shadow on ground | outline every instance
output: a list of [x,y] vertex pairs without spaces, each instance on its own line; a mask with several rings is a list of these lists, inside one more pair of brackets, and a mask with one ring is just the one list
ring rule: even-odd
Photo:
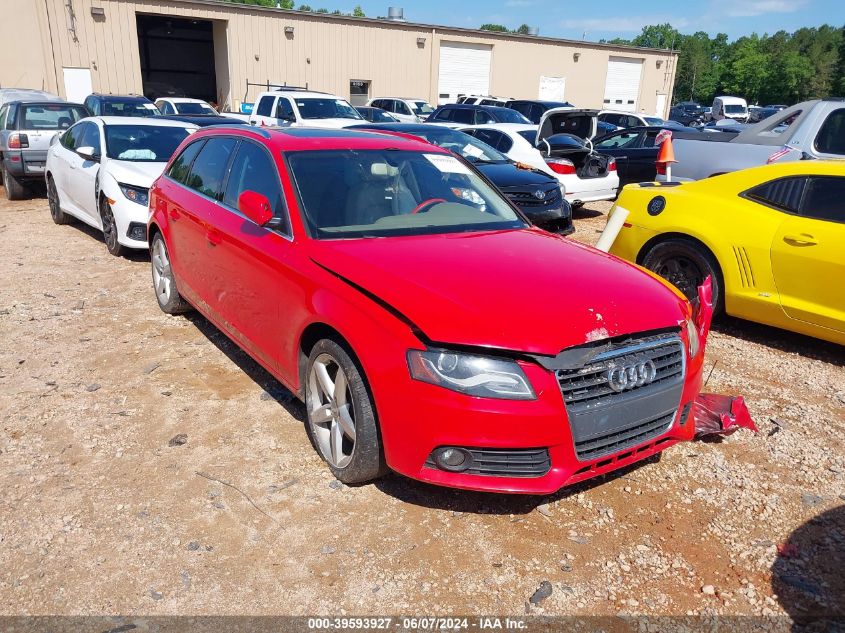
[[795,624],[792,630],[802,632],[845,631],[845,505],[840,505],[811,519],[795,530],[779,548],[779,554],[772,567],[772,589],[782,607],[791,617]]

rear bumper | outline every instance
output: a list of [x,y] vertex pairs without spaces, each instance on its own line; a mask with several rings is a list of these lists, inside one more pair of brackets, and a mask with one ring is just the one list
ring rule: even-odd
[[35,181],[39,181],[44,179],[47,151],[41,150],[6,150],[3,155],[3,168],[20,180]]
[[605,177],[584,179],[574,175],[563,175],[558,178],[565,189],[565,199],[571,204],[615,199],[619,189],[619,179],[616,172],[612,172]]

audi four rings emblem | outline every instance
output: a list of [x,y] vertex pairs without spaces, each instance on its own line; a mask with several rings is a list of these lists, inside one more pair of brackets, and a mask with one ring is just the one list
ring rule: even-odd
[[620,392],[631,389],[644,386],[654,381],[657,371],[655,364],[651,359],[626,366],[612,368],[607,371],[607,384],[616,392]]

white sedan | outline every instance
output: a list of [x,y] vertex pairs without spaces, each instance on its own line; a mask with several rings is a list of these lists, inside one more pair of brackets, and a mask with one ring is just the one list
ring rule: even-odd
[[148,191],[154,180],[160,176],[167,162],[180,143],[198,127],[177,121],[104,116],[83,119],[53,139],[46,161],[46,180],[50,212],[55,224],[66,224],[74,217],[103,232],[108,252],[119,256],[125,248],[147,249]]
[[160,98],[155,101],[155,105],[163,115],[202,115],[217,116],[218,112],[208,103],[199,99],[176,97],[169,97],[165,98]]
[[565,191],[565,196],[572,206],[577,207],[587,202],[615,199],[619,188],[619,181],[615,161],[594,151],[588,139],[595,135],[596,127],[595,111],[585,111],[557,108],[545,113],[539,126],[520,124],[491,124],[472,126],[461,130],[496,148],[513,160],[542,170],[558,179]]

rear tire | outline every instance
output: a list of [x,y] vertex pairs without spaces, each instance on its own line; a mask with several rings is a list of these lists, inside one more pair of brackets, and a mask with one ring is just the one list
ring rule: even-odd
[[363,372],[344,347],[330,339],[321,339],[315,344],[310,353],[305,375],[305,399],[307,418],[306,428],[313,446],[326,462],[336,478],[345,484],[359,484],[375,480],[388,472],[383,456],[375,413],[370,395],[363,377]]
[[7,199],[13,201],[28,199],[31,195],[31,191],[14,176],[4,169],[3,172],[3,182]]
[[719,264],[708,250],[695,242],[683,239],[670,239],[655,245],[646,253],[642,260],[642,265],[665,279],[674,285],[691,301],[697,299],[699,287],[709,275],[712,286],[712,301],[714,308],[714,314],[721,314],[724,310],[724,284]]
[[50,212],[53,222],[58,225],[62,225],[70,223],[71,219],[68,215],[63,212],[60,206],[58,193],[53,178],[48,175],[47,184],[47,193]]
[[191,311],[191,306],[180,295],[172,269],[169,256],[165,242],[161,234],[157,232],[153,238],[150,248],[153,285],[157,301],[161,310],[167,314],[174,315]]
[[110,205],[107,199],[103,196],[100,201],[100,212],[103,230],[104,239],[108,252],[115,256],[119,256],[123,254],[125,249],[118,241],[118,228]]

